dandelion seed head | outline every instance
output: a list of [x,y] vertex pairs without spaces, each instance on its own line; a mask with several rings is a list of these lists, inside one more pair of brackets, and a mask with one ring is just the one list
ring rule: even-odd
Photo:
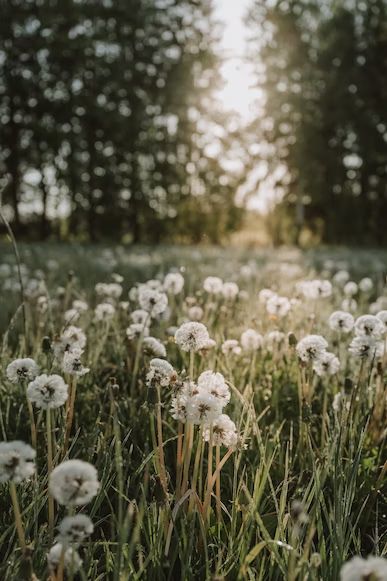
[[65,461],[60,464],[52,471],[49,481],[49,488],[50,492],[59,504],[67,506],[78,506],[87,504],[95,497],[98,492],[100,486],[95,467],[89,463],[84,461],[75,459]]
[[35,462],[36,452],[31,446],[21,441],[12,441],[8,442],[0,442],[0,483],[9,481],[17,484],[32,477],[35,472]]
[[46,409],[53,409],[61,407],[68,400],[68,386],[61,376],[54,374],[52,375],[42,374],[29,383],[27,389],[27,397],[37,408]]

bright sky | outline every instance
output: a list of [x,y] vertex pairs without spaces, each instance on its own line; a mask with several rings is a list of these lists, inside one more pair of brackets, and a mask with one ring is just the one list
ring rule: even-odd
[[251,67],[244,59],[247,30],[243,20],[250,4],[250,0],[215,0],[215,17],[223,24],[222,55],[226,58],[221,71],[225,81],[225,87],[218,93],[226,109],[237,111],[245,121],[249,118],[252,101],[257,97],[257,93],[252,87],[252,72]]

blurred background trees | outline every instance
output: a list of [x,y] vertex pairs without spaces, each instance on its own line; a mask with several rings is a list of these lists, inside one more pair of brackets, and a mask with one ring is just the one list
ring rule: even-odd
[[387,0],[305,0],[257,1],[253,4],[249,18],[251,36],[250,53],[253,59],[258,60],[257,81],[265,90],[264,114],[253,125],[266,147],[266,160],[273,172],[283,167],[277,187],[281,201],[273,209],[268,221],[277,242],[300,242],[305,235],[329,243],[387,244],[387,83]]
[[[248,126],[236,126],[214,96],[220,84],[218,34],[211,1],[202,0],[10,0],[2,6],[0,62],[0,177],[4,186],[3,207],[18,236],[96,241],[103,238],[132,242],[220,242],[242,226],[245,209],[238,192],[256,167],[263,164],[266,169],[253,184],[253,196],[258,188],[271,188],[265,224],[275,244],[312,242],[386,244],[387,186],[387,0],[252,0],[247,20],[249,29],[248,57],[256,70],[254,80],[264,96]],[[234,169],[224,161],[238,161]]]

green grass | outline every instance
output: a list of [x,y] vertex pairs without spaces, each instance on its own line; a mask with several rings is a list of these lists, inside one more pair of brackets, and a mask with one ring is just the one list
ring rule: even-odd
[[[354,554],[387,555],[385,463],[386,459],[386,410],[381,412],[375,391],[385,389],[386,365],[368,363],[361,374],[359,362],[346,351],[352,335],[339,338],[327,327],[329,314],[340,307],[343,292],[336,286],[331,298],[300,302],[285,319],[272,319],[258,300],[258,291],[266,286],[291,299],[298,280],[319,276],[329,279],[339,268],[347,268],[355,281],[366,275],[374,278],[373,292],[359,295],[357,315],[367,313],[370,303],[387,291],[384,287],[386,253],[343,249],[302,252],[293,250],[267,251],[165,247],[128,249],[85,246],[21,246],[21,260],[28,268],[25,281],[45,275],[39,290],[26,298],[27,336],[24,329],[16,274],[2,276],[0,403],[0,440],[30,440],[30,425],[24,390],[8,381],[4,370],[15,357],[32,356],[44,372],[62,373],[51,353],[44,352],[41,342],[46,335],[51,341],[64,327],[63,313],[75,297],[86,300],[91,308],[77,323],[88,336],[83,361],[92,371],[78,380],[75,413],[69,455],[95,464],[101,484],[99,495],[82,510],[92,518],[96,532],[79,550],[84,564],[75,579],[149,580],[204,579],[251,580],[338,580],[341,565]],[[94,321],[95,283],[109,281],[113,271],[124,275],[122,301],[133,284],[162,276],[180,267],[186,279],[184,292],[170,300],[170,317],[153,322],[150,332],[167,346],[167,359],[181,375],[189,373],[189,356],[178,349],[168,331],[188,318],[187,296],[205,309],[204,321],[217,346],[205,356],[194,355],[194,380],[206,368],[222,372],[231,387],[231,402],[224,411],[236,422],[241,441],[221,471],[222,518],[218,519],[214,497],[208,521],[202,517],[197,501],[190,513],[187,502],[178,502],[175,495],[177,423],[169,413],[172,389],[162,389],[162,423],[166,471],[168,475],[168,499],[164,496],[159,477],[159,457],[150,426],[156,415],[155,394],[145,383],[150,357],[142,352],[134,393],[129,394],[137,346],[126,339],[130,311],[119,311],[109,325]],[[225,356],[220,349],[225,338],[239,339],[243,329],[254,328],[263,335],[275,328],[300,338],[312,332],[324,335],[342,363],[338,375],[328,378],[311,377],[314,392],[310,402],[299,402],[300,365],[293,348],[286,343],[274,353],[265,346],[255,355]],[[48,579],[46,556],[49,547],[47,524],[47,474],[45,422],[36,410],[38,424],[37,479],[18,486],[23,521],[31,547],[31,566],[39,579]],[[0,579],[7,581],[28,578],[27,565],[18,547],[7,484],[0,484]],[[246,295],[234,302],[217,301],[212,310],[206,309],[210,300],[201,285],[208,274],[237,282]],[[359,397],[349,411],[335,412],[332,406],[334,396],[343,389],[347,377],[358,387]],[[65,419],[61,408],[54,413],[56,464],[60,461]],[[201,499],[207,471],[207,450],[200,458],[198,488]],[[291,516],[292,501],[300,500],[308,517],[304,523]],[[39,293],[49,296],[50,308],[41,314],[37,306]],[[1,263],[15,264],[10,246],[3,246]],[[324,442],[321,436],[325,393],[328,417]],[[254,275],[247,278],[241,275],[241,265],[253,265]],[[197,428],[192,449],[195,456],[200,435]],[[167,556],[165,550],[170,525],[173,531]],[[57,523],[65,513],[64,508],[56,507]],[[65,289],[58,299],[58,285]],[[9,291],[9,279],[16,281]]]

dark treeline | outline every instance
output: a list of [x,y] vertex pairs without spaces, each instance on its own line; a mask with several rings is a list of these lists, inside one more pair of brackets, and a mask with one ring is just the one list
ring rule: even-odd
[[[296,242],[308,229],[319,240],[331,243],[387,244],[387,0],[256,0],[249,16],[252,55],[260,55],[259,82],[267,95],[263,116],[254,127],[267,147],[261,149],[271,172],[278,171],[277,189],[283,200],[270,216],[272,234],[276,242]],[[286,166],[286,173],[277,170],[280,165]]]
[[[219,82],[214,48],[216,39],[211,14],[211,3],[206,0],[11,0],[2,3],[0,64],[1,174],[7,176],[3,198],[16,233],[44,238],[55,235],[65,238],[98,240],[102,237],[149,242],[170,238],[197,241],[205,235],[213,243],[238,226],[241,212],[234,204],[234,194],[240,178],[226,173],[216,158],[206,153],[213,124],[222,129],[223,121],[216,108],[209,116],[211,93]],[[217,138],[221,148],[229,146],[232,135],[217,131]]]
[[[2,202],[17,235],[33,238],[92,239],[110,238],[132,242],[222,240],[242,224],[243,209],[235,203],[235,194],[252,169],[263,164],[268,172],[252,188],[252,194],[269,182],[278,202],[268,214],[267,224],[274,243],[300,243],[309,242],[387,244],[387,0],[252,0],[248,17],[249,35],[248,56],[256,67],[256,81],[264,96],[253,123],[239,132],[214,97],[214,91],[220,84],[217,33],[210,0],[10,0],[2,2],[0,61],[0,173],[4,186]],[[244,170],[227,171],[223,160],[239,156],[242,149]]]

